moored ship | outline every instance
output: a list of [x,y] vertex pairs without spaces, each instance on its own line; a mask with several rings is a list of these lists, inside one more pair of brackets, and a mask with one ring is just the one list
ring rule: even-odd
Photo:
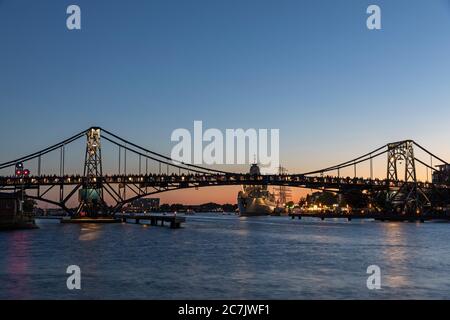
[[[276,216],[287,215],[289,214],[289,210],[290,210],[287,206],[287,205],[291,200],[292,195],[291,194],[291,189],[285,186],[274,187],[273,191],[276,201],[276,207],[273,212],[272,215]],[[280,165],[279,168],[278,174],[281,175],[285,175],[287,174],[287,170]]]
[[[275,196],[269,190],[267,186],[251,185],[243,185],[243,190],[238,193],[238,197],[237,202],[240,216],[263,216],[272,214],[276,206]],[[252,164],[250,171],[250,175],[260,175],[260,170],[257,164]]]

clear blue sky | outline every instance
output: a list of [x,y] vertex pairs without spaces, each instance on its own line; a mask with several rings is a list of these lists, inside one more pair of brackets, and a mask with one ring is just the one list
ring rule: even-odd
[[[192,128],[193,120],[203,120],[207,127],[228,128],[281,128],[281,160],[291,171],[305,171],[344,160],[388,142],[412,137],[450,160],[450,3],[445,0],[410,1],[318,0],[299,1],[267,0],[101,1],[97,0],[43,1],[0,0],[0,162],[37,150],[92,125],[99,125],[157,151],[170,153],[170,134],[174,128]],[[369,4],[378,4],[382,10],[382,31],[369,31],[366,27],[366,9]],[[82,11],[82,31],[66,30],[66,9],[69,4],[78,4]]]

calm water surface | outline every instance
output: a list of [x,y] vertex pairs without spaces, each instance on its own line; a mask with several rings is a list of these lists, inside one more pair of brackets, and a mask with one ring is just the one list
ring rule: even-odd
[[[400,299],[419,298],[450,299],[450,223],[386,223],[367,221],[344,221],[294,220],[284,217],[239,218],[235,216],[203,215],[188,216],[184,228],[175,230],[158,227],[145,227],[133,224],[81,225],[60,224],[56,221],[43,220],[37,221],[41,229],[0,233],[0,299],[51,299],[55,298],[72,299],[316,299],[334,298],[341,299],[364,298]],[[79,265],[82,272],[82,291],[69,291],[66,287],[66,268],[70,265]],[[366,288],[367,267],[373,264],[380,266],[382,273],[382,289],[370,291]]]

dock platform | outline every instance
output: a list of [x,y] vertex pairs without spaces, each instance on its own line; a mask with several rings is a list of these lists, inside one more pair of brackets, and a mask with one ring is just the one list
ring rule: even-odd
[[307,218],[317,218],[322,220],[329,219],[347,219],[348,221],[365,219],[369,219],[378,221],[395,222],[420,222],[422,223],[426,221],[446,221],[450,222],[450,215],[438,214],[414,215],[402,215],[390,213],[381,213],[359,214],[351,214],[317,213],[313,214],[303,213],[292,213],[288,215],[293,219],[298,218],[298,219]]
[[108,223],[119,223],[122,221],[120,220],[121,219],[104,217],[100,218],[89,218],[82,217],[78,218],[61,218],[60,221],[62,223],[83,224],[81,223],[94,223],[99,224],[99,223],[103,224]]
[[180,228],[182,223],[186,222],[186,218],[175,214],[120,214],[115,216],[123,222],[129,222],[131,219],[134,223],[139,224],[143,221],[148,221],[151,226],[159,226],[157,225],[164,226],[166,222],[169,227],[173,229]]

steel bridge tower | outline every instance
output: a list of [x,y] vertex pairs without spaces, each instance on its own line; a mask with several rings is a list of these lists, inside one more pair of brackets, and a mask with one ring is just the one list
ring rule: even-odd
[[85,154],[84,177],[83,185],[79,192],[79,205],[76,214],[79,215],[84,214],[90,217],[96,217],[107,214],[107,207],[103,197],[103,178],[102,167],[101,144],[101,129],[97,127],[93,127],[86,132],[87,140],[86,150]]
[[[410,214],[414,215],[423,213],[424,208],[429,205],[429,199],[422,190],[418,187],[415,163],[414,147],[414,142],[409,140],[388,144],[388,163],[387,168],[388,190],[388,200],[392,205],[394,210],[402,214]],[[404,161],[404,169],[403,186],[394,188],[390,184],[391,181],[399,181],[398,172],[398,165],[402,165]]]

